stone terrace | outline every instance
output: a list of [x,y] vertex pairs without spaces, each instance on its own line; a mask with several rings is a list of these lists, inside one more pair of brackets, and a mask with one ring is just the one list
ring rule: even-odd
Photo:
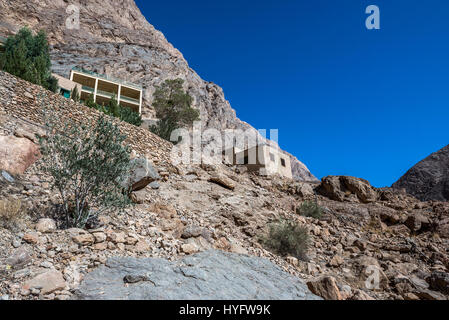
[[[37,85],[28,82],[0,70],[0,107],[7,115],[31,122],[34,124],[43,125],[43,108],[47,108],[53,110],[58,113],[61,119],[70,118],[77,122],[81,122],[87,119],[97,119],[101,113],[94,109],[89,108],[80,103],[77,103],[60,95],[51,92]],[[121,132],[128,137],[126,141],[138,154],[145,156],[156,164],[170,168],[170,152],[172,144],[162,139],[143,128],[137,127],[112,117],[108,117],[114,122],[120,125]]]

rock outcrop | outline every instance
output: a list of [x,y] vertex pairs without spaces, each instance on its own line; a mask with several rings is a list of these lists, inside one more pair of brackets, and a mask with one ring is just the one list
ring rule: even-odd
[[39,158],[39,147],[29,140],[25,138],[19,138],[12,136],[6,136],[0,135],[0,169],[8,172],[14,175],[21,174],[25,172],[25,170]]
[[[33,30],[45,29],[52,45],[51,53],[53,72],[68,78],[71,68],[78,67],[112,76],[142,85],[144,89],[143,106],[143,119],[151,119],[156,116],[152,106],[152,97],[155,87],[167,79],[181,78],[185,80],[185,89],[193,98],[193,106],[200,110],[203,127],[222,129],[253,129],[254,136],[259,134],[249,124],[238,119],[236,113],[225,98],[222,88],[215,84],[201,79],[197,73],[191,69],[181,53],[166,40],[163,34],[155,29],[143,16],[133,0],[85,0],[79,2],[79,29],[67,29],[66,22],[72,15],[66,11],[69,5],[66,1],[34,0],[20,0],[16,1],[0,1],[0,35],[8,35],[18,31],[21,26],[29,25]],[[289,155],[292,159],[292,172],[295,179],[316,181],[316,179],[302,163],[293,156]]]
[[210,250],[173,262],[162,259],[113,258],[108,260],[104,266],[100,267],[87,275],[81,285],[77,295],[79,299],[100,300],[200,300],[317,300],[320,298],[310,292],[305,284],[298,278],[292,276],[282,270],[277,266],[265,259],[232,253]]
[[399,189],[404,188],[410,194],[423,201],[431,200],[444,201],[449,201],[449,145],[432,154],[414,166],[391,187]]
[[348,176],[328,176],[323,178],[321,184],[315,189],[321,194],[333,200],[340,201],[359,201],[363,203],[368,203],[376,201],[378,197],[377,193],[367,180]]

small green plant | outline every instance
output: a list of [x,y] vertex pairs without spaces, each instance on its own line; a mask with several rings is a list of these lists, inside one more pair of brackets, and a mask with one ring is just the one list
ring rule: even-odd
[[134,125],[136,126],[140,126],[143,122],[141,115],[130,108],[121,106],[120,111],[120,118],[121,120]]
[[269,224],[269,230],[268,234],[260,239],[261,243],[269,250],[273,251],[273,252],[282,256],[292,256],[301,259],[305,258],[309,243],[309,236],[306,228],[299,225],[293,221],[281,219],[279,221]]
[[110,210],[123,208],[130,204],[128,196],[123,190],[122,184],[131,167],[129,147],[124,145],[126,137],[120,133],[119,127],[109,121],[102,115],[95,121],[88,120],[80,125],[69,118],[65,123],[61,121],[54,113],[51,117],[46,117],[46,125],[48,129],[46,136],[40,139],[41,153],[43,157],[41,164],[43,170],[53,178],[52,187],[58,191],[62,204],[61,213],[65,216],[67,227],[84,227],[87,221],[99,214]]
[[323,208],[315,201],[304,201],[301,206],[297,209],[297,213],[303,216],[308,217],[312,217],[316,219],[320,219],[322,216],[323,212]]
[[114,94],[108,104],[108,109],[114,117],[120,118],[120,107],[116,99],[116,97]]
[[137,112],[128,107],[124,107],[118,104],[114,95],[106,106],[97,104],[94,100],[93,94],[90,94],[88,99],[83,103],[90,108],[93,108],[107,115],[116,117],[123,121],[131,124],[136,126],[140,126],[143,123],[141,115]]

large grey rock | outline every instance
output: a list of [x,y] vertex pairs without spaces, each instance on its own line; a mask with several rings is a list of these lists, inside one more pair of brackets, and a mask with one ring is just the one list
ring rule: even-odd
[[139,158],[131,160],[131,164],[132,170],[128,176],[123,183],[123,187],[129,188],[133,191],[137,191],[143,189],[149,184],[161,178],[158,173],[154,167],[150,163],[146,158]]
[[433,200],[444,201],[449,201],[449,145],[432,154],[414,166],[391,187],[399,189],[404,188],[410,194],[423,201]]
[[76,295],[79,299],[112,300],[171,300],[175,299],[196,300],[209,300],[213,299],[222,300],[268,300],[272,299],[299,300],[315,300],[320,298],[311,293],[305,284],[298,278],[287,273],[266,259],[214,250],[210,250],[190,256],[174,262],[156,258],[139,259],[130,257],[109,259],[105,265],[98,268],[85,277]]

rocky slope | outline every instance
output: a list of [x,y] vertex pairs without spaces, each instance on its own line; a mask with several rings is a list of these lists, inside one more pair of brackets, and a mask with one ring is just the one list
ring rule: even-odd
[[[1,155],[9,169],[20,173],[12,177],[0,166],[0,200],[20,201],[21,207],[12,219],[0,218],[0,296],[4,299],[72,299],[83,296],[93,281],[107,281],[100,271],[111,267],[112,257],[124,257],[123,264],[115,265],[118,274],[127,260],[140,265],[147,258],[162,258],[161,265],[178,266],[186,257],[211,250],[217,250],[267,259],[295,277],[303,279],[310,291],[325,299],[349,300],[390,299],[421,299],[446,300],[449,296],[449,203],[434,201],[422,202],[396,189],[375,189],[365,180],[352,177],[326,177],[319,183],[296,182],[274,176],[265,177],[246,172],[244,167],[195,165],[169,167],[167,160],[168,144],[149,132],[123,123],[121,130],[133,136],[140,134],[142,139],[128,139],[133,151],[133,157],[148,158],[158,172],[146,181],[160,180],[132,193],[133,207],[102,216],[85,230],[76,228],[64,229],[55,209],[58,199],[55,192],[49,189],[50,178],[41,172],[37,163],[22,162],[17,155],[29,153],[41,129],[37,113],[42,89],[4,73],[0,73],[0,135],[3,142],[18,139],[29,143],[10,143]],[[282,217],[289,219],[306,228],[310,238],[310,244],[305,257],[279,256],[261,245],[259,240],[267,231],[267,225]],[[98,116],[97,112],[47,91],[46,104],[57,113],[80,120]],[[324,210],[320,219],[302,216],[298,209],[305,200],[315,200]],[[211,257],[207,269],[220,271],[221,260],[207,253],[186,261],[202,263],[200,257]],[[246,271],[257,270],[262,260],[237,256],[236,262],[253,266]],[[141,273],[126,280],[130,286],[146,285]],[[300,285],[290,293],[308,294]],[[267,288],[260,282],[252,284],[254,290]],[[202,279],[193,282],[208,292]],[[284,277],[271,267],[275,274]]]
[[[239,129],[250,129],[250,125],[238,119],[235,112],[227,101],[221,88],[213,83],[202,80],[188,65],[182,54],[171,45],[162,34],[146,21],[133,0],[80,0],[80,30],[70,30],[66,28],[66,19],[70,16],[66,11],[68,5],[67,1],[31,0],[0,0],[0,34],[7,35],[15,32],[22,26],[27,25],[36,30],[43,29],[47,31],[52,47],[51,53],[54,71],[62,76],[68,77],[70,69],[75,66],[110,75],[137,83],[144,87],[144,107],[143,114],[145,118],[154,118],[154,111],[151,106],[154,87],[167,79],[178,78],[185,79],[185,88],[194,99],[194,106],[201,111],[201,119],[204,127]],[[290,154],[293,162],[292,166],[293,176],[300,180],[317,181],[306,166]]]
[[400,189],[403,188],[410,194],[423,201],[432,200],[445,201],[449,201],[449,145],[432,154],[414,166],[391,187]]

